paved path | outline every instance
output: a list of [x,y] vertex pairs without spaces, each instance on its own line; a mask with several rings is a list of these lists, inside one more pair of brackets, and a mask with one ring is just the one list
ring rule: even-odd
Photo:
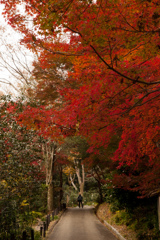
[[55,226],[48,239],[49,240],[117,240],[117,239],[107,228],[103,226],[97,218],[94,213],[93,208],[89,207],[84,207],[83,209],[81,208],[73,208],[67,209],[56,226]]

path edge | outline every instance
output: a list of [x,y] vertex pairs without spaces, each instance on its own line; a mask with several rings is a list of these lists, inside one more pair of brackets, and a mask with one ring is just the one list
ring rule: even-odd
[[118,238],[116,239],[122,240],[126,240],[116,229],[107,222],[105,220],[103,221],[105,226]]
[[95,210],[95,214],[97,218],[98,218],[101,223],[105,225],[105,228],[106,226],[108,230],[109,230],[116,236],[118,240],[128,240],[126,239],[112,226],[106,221],[102,219],[100,219],[97,215],[96,208]]
[[63,214],[64,214],[67,209],[66,207],[66,209],[62,210],[59,215],[59,218],[57,220],[53,221],[51,221],[48,229],[46,233],[46,237],[42,239],[47,240],[48,240],[50,236],[50,235],[53,230],[55,226],[60,220]]

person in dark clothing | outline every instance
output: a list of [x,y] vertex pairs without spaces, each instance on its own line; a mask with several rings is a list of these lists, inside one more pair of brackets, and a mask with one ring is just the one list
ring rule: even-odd
[[81,194],[80,192],[79,195],[77,199],[77,200],[79,204],[79,209],[81,204],[82,208],[83,208],[83,202],[82,204],[83,198]]

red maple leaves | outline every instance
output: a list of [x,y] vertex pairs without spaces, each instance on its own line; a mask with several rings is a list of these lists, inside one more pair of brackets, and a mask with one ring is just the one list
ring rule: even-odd
[[51,70],[60,57],[63,56],[63,61],[59,66],[59,70],[65,66],[63,85],[58,79],[58,84],[53,86],[56,87],[60,105],[52,104],[49,110],[44,107],[35,108],[27,107],[21,116],[19,116],[22,121],[32,127],[34,126],[41,134],[47,136],[57,137],[72,130],[74,134],[80,134],[87,138],[90,145],[89,151],[98,153],[101,147],[107,149],[113,135],[118,133],[119,141],[119,145],[113,156],[113,161],[117,161],[120,167],[128,165],[132,170],[139,169],[146,155],[148,160],[144,163],[147,167],[152,165],[151,172],[159,157],[159,119],[160,113],[159,109],[160,87],[159,75],[160,69],[160,57],[159,53],[160,45],[159,31],[160,25],[160,16],[158,13],[160,9],[160,5],[158,0],[152,1],[124,1],[120,0],[111,2],[103,0],[99,1],[36,1],[32,0],[22,1],[27,15],[32,17],[34,29],[33,30],[26,24],[25,19],[18,14],[15,7],[20,3],[12,0],[13,1],[1,1],[5,6],[5,15],[11,25],[15,27],[24,34],[23,43],[33,50],[38,51],[42,69],[46,70]]

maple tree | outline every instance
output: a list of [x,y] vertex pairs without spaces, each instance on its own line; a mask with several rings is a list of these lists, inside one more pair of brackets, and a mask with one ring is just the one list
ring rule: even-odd
[[[47,207],[49,211],[52,211],[54,206],[54,194],[53,196],[54,188],[54,183],[53,179],[55,166],[58,142],[57,141],[57,135],[60,136],[59,135],[61,131],[61,130],[55,132],[58,134],[53,134],[56,128],[53,121],[52,113],[49,108],[48,112],[44,106],[39,106],[39,109],[36,105],[31,107],[26,104],[28,103],[24,104],[23,105],[20,113],[18,113],[16,119],[17,123],[21,126],[25,125],[28,131],[35,131],[38,136],[42,138],[41,145],[40,143],[41,153],[42,153],[44,162],[42,171],[46,172],[45,173],[47,190]],[[16,102],[12,109],[13,113],[17,109]],[[60,141],[60,137],[59,137],[59,141]]]
[[[39,107],[36,114],[43,120],[38,123],[40,131],[44,133],[44,125],[46,126],[49,118],[45,116],[52,116],[52,123],[45,133],[47,138],[54,129],[57,135],[61,135],[60,126],[67,129],[75,129],[76,133],[86,137],[90,145],[89,151],[98,154],[100,147],[107,148],[113,135],[119,135],[119,146],[113,157],[113,161],[116,161],[120,167],[128,165],[134,170],[140,168],[140,163],[145,161],[147,167],[151,166],[151,174],[154,175],[153,167],[158,166],[159,152],[159,102],[160,92],[159,83],[160,58],[159,54],[160,46],[160,14],[159,16],[160,5],[158,0],[110,1],[101,0],[93,1],[89,0],[81,1],[77,1],[66,0],[58,1],[47,0],[41,1],[29,0],[23,1],[11,0],[7,1],[1,0],[0,2],[4,4],[4,14],[8,22],[13,28],[22,33],[24,37],[22,43],[35,52],[39,54],[39,60],[41,68],[48,72],[55,64],[55,59],[62,55],[70,63],[70,67],[67,69],[65,83],[63,86],[54,84],[55,91],[61,98],[60,107],[57,109],[54,102],[49,110]],[[145,184],[143,181],[139,183],[144,190]],[[26,111],[30,112],[32,108],[28,107]],[[19,10],[19,6],[23,7],[23,11]],[[34,119],[30,119],[31,126]],[[32,21],[32,26],[27,22]],[[58,67],[63,68],[62,64]],[[144,160],[147,155],[147,161]]]
[[[60,90],[62,90],[67,84],[66,79],[66,75],[67,71],[71,68],[70,65],[71,64],[67,58],[63,56],[59,57],[55,56],[50,57],[50,59],[45,60],[45,63],[38,61],[38,60],[33,62],[33,66],[34,68],[32,72],[32,77],[33,79],[36,84],[34,88],[28,86],[28,91],[27,89],[28,95],[29,97],[36,100],[41,102],[41,104],[46,105],[52,105],[55,101],[56,100],[57,105],[62,103],[62,99],[60,95]],[[44,57],[44,60],[47,56],[42,56],[41,54],[41,59]]]

